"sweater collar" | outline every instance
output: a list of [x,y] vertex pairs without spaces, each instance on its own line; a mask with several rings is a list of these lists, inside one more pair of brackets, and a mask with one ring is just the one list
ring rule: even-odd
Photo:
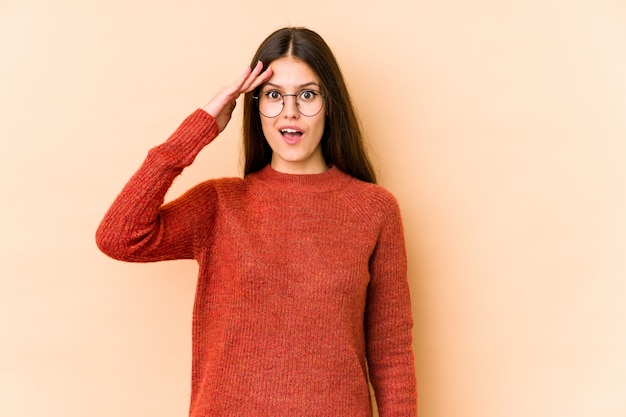
[[273,188],[279,188],[286,191],[299,192],[297,191],[310,192],[326,192],[338,189],[344,186],[351,178],[351,177],[339,170],[336,166],[332,166],[323,173],[315,174],[290,174],[277,171],[268,164],[264,168],[257,172],[249,175],[249,179],[258,180]]

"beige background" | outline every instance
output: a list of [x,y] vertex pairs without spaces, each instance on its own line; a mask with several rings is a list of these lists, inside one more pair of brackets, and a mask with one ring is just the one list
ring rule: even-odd
[[[3,0],[0,4],[0,179],[2,192],[0,246],[0,414],[4,416],[90,417],[186,416],[189,396],[191,312],[196,270],[193,261],[134,266],[110,260],[96,250],[93,234],[109,204],[152,147],[167,138],[183,118],[242,72],[262,38],[283,25],[306,25],[318,31],[328,41],[340,61],[361,114],[383,185],[397,195],[405,221],[416,326],[414,331],[422,417],[626,416],[626,3],[622,0],[497,0],[281,1]],[[239,174],[239,112],[230,126],[176,182],[170,198],[205,178]]]

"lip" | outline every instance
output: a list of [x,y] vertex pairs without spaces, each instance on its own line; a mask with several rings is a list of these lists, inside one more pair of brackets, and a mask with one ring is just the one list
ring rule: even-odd
[[[298,143],[303,139],[304,133],[302,129],[298,127],[294,126],[281,126],[278,130],[278,132],[284,142],[290,145],[293,145]],[[283,135],[282,131],[287,129],[292,130],[299,132],[300,132],[300,135],[296,135],[291,137]]]

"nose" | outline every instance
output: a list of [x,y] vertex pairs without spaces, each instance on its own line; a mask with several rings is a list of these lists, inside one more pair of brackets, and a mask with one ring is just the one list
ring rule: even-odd
[[299,117],[299,111],[297,107],[297,95],[293,94],[283,95],[283,115],[286,117]]

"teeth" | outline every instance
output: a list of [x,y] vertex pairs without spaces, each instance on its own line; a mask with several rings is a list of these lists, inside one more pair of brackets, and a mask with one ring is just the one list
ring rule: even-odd
[[299,133],[299,131],[292,129],[284,129],[280,131],[283,133]]

